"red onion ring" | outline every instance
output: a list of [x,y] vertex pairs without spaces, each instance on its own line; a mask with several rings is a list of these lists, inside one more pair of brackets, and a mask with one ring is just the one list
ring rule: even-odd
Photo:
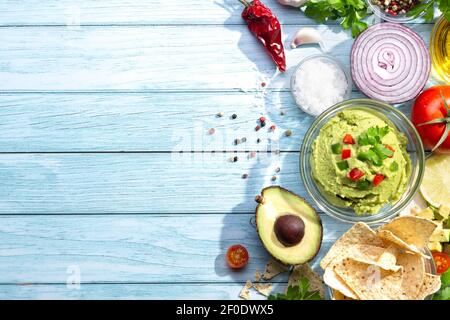
[[431,68],[430,58],[427,47],[421,37],[409,28],[399,24],[391,23],[379,23],[368,28],[357,38],[352,47],[351,56],[351,73],[356,86],[368,97],[393,104],[402,103],[413,99],[422,91],[428,80]]

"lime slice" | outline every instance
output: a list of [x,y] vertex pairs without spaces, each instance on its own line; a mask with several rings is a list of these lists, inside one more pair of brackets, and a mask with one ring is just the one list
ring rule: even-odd
[[450,206],[450,155],[440,154],[435,154],[426,160],[424,177],[420,189],[421,192],[426,201],[433,206],[439,208],[441,205]]

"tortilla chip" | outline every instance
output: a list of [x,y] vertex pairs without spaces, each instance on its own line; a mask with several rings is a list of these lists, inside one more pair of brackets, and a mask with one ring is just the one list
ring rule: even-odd
[[323,282],[319,274],[312,270],[312,269],[309,264],[296,265],[291,272],[288,282],[288,286],[298,286],[299,281],[303,278],[308,278],[310,286],[309,289],[311,291],[319,291],[319,293],[322,298],[325,296],[325,291]]
[[385,265],[387,266],[392,265],[396,265],[397,261],[397,256],[399,252],[396,245],[389,245],[385,250],[379,257],[377,261],[380,265]]
[[261,280],[262,276],[259,270],[257,269],[256,269],[254,277],[255,279],[255,281],[259,281]]
[[410,299],[415,299],[422,285],[424,280],[425,268],[424,260],[422,256],[414,254],[403,253],[398,256],[397,260],[397,264],[403,267],[403,271],[402,292]]
[[251,281],[247,280],[247,281],[241,291],[239,295],[239,297],[245,300],[249,300],[250,298],[250,289],[253,285]]
[[395,262],[390,261],[380,260],[381,256],[386,253],[386,248],[377,246],[367,245],[353,245],[348,251],[342,258],[349,258],[356,261],[368,264],[375,265],[385,270],[398,271],[401,267],[397,266]]
[[406,243],[414,246],[419,249],[424,249],[429,241],[429,238],[437,226],[431,221],[427,219],[422,218],[413,216],[402,216],[394,219],[388,223],[382,226],[377,230],[386,230],[391,232],[397,237]]
[[396,236],[391,232],[387,230],[380,230],[376,233],[380,236],[379,237],[391,244],[395,244],[398,248],[406,251],[421,255],[425,257],[421,251],[413,245],[410,245],[405,242]]
[[423,300],[427,298],[430,295],[436,292],[440,289],[441,285],[441,277],[436,275],[425,273],[422,285],[417,296],[416,297],[417,300]]
[[267,297],[268,296],[269,296],[272,290],[272,284],[268,283],[254,283],[253,286],[254,289],[259,293]]
[[354,245],[364,245],[383,246],[383,242],[369,226],[364,223],[359,222],[354,225],[338,240],[333,245],[325,256],[320,263],[321,268],[325,270],[332,262],[336,258],[342,256],[347,251],[349,246]]
[[401,270],[396,272],[386,271],[376,266],[366,264],[347,258],[335,266],[334,269],[338,276],[340,276],[347,285],[363,300],[396,300],[405,299],[405,298],[401,290],[402,279],[403,279]]
[[358,298],[353,290],[347,286],[347,285],[342,279],[342,278],[337,275],[333,268],[334,267],[330,267],[325,270],[325,272],[323,278],[324,278],[324,282],[331,288],[333,289],[333,297],[335,292],[338,292],[344,296],[348,297],[352,299],[358,299]]
[[284,265],[279,262],[272,259],[266,265],[266,267],[262,277],[265,280],[269,280],[275,277],[280,274],[285,272],[289,270],[289,266]]
[[332,299],[333,300],[355,300],[351,298],[346,296],[340,292],[335,290],[333,290]]

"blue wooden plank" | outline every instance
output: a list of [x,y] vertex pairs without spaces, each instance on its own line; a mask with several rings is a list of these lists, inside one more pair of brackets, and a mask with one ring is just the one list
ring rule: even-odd
[[[0,186],[0,213],[24,213],[28,214],[39,213],[53,214],[92,213],[166,213],[231,212],[236,213],[254,211],[254,198],[265,185],[280,184],[310,200],[300,180],[298,153],[258,153],[254,159],[247,153],[223,153],[154,153],[142,154],[125,153],[107,154],[102,153],[80,154],[0,154],[0,179],[7,182]],[[233,156],[238,156],[238,162],[230,161]],[[276,167],[281,167],[281,173],[275,174]],[[248,179],[242,179],[243,172],[248,174]],[[278,177],[276,181],[270,180],[274,174]]]
[[[170,1],[152,0],[140,1],[118,0],[102,0],[80,1],[65,0],[46,2],[35,0],[16,1],[12,0],[3,0],[0,4],[0,25],[67,25],[73,29],[80,25],[119,25],[130,24],[134,25],[159,24],[167,25],[206,24],[243,24],[240,13],[244,7],[237,1],[224,0],[208,1],[189,0],[177,1]],[[265,2],[279,18],[282,24],[308,24],[313,22],[295,8],[282,6],[275,0],[265,0]]]
[[[275,66],[261,46],[250,32],[242,26],[187,26],[182,28],[175,26],[117,27],[88,27],[77,30],[60,27],[50,27],[0,28],[0,35],[2,42],[0,49],[0,91],[29,90],[35,91],[42,90],[172,90],[254,90],[261,87],[262,77],[273,78],[268,87],[278,89],[288,89],[290,77],[295,65],[306,56],[320,52],[318,48],[312,46],[286,51],[288,72],[281,75],[275,74]],[[330,53],[347,66],[349,65],[349,53],[353,41],[348,32],[343,32],[339,26],[318,26]],[[428,41],[432,24],[412,26]],[[289,36],[297,30],[298,26],[285,26],[284,41],[288,48]]]
[[[76,216],[1,216],[0,233],[0,284],[63,284],[77,275],[82,284],[95,283],[209,283],[213,282],[222,283],[236,282],[241,283],[254,278],[255,269],[263,270],[270,257],[261,245],[256,231],[249,221],[253,214],[232,215],[228,214],[215,214],[211,215],[154,215]],[[349,226],[322,215],[324,230],[323,243],[320,253],[312,265],[317,271],[319,261],[334,242]],[[249,265],[239,272],[231,271],[226,265],[224,255],[228,247],[239,242],[246,246],[250,255]],[[275,282],[286,283],[286,276],[274,279]]]
[[[179,93],[89,94],[0,94],[0,127],[2,131],[0,138],[0,152],[136,151],[219,151],[252,150],[266,151],[272,148],[288,151],[299,151],[302,138],[312,121],[311,117],[300,111],[294,103],[289,92],[268,92],[264,99],[257,98],[254,93],[232,92],[177,92]],[[266,116],[268,124],[266,128],[256,131],[257,119],[261,116]],[[246,137],[246,142],[235,145],[235,139]],[[274,134],[268,128],[273,122],[278,128]],[[293,133],[291,137],[284,137],[285,129],[290,129]],[[212,136],[207,131],[213,127],[215,132]],[[221,119],[215,115],[220,112],[225,113]],[[234,120],[230,118],[233,113],[239,116]],[[352,97],[362,97],[362,94],[354,93]],[[407,111],[410,107],[405,107],[401,110]],[[280,115],[280,110],[284,111],[285,115]],[[261,142],[257,143],[259,137]]]
[[[145,299],[161,299],[165,300],[192,299],[214,299],[223,300],[238,299],[239,293],[245,283],[212,283],[204,284],[178,283],[176,284],[83,284],[78,288],[61,284],[45,284],[35,285],[31,284],[21,285],[0,285],[0,298],[3,300],[20,300],[25,299],[40,300],[61,300],[84,299],[88,300],[107,299],[121,300],[130,299],[136,300]],[[263,300],[267,298],[251,291],[251,300]],[[276,284],[273,290],[282,291],[284,287],[282,284]]]

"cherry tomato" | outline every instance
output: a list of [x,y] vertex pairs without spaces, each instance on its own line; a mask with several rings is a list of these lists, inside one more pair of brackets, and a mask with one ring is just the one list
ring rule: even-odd
[[[392,146],[385,144],[385,147],[390,150],[390,151],[395,152],[395,150]],[[390,156],[388,157],[391,158],[394,156],[392,155]]]
[[356,181],[363,177],[365,175],[363,171],[362,171],[357,168],[353,168],[348,174],[348,178],[353,181]]
[[235,269],[240,269],[246,266],[248,262],[249,258],[249,255],[247,249],[243,246],[239,244],[237,244],[228,248],[226,256],[227,263],[230,268]]
[[450,265],[450,257],[445,253],[438,252],[434,252],[432,253],[437,269],[437,273],[440,274],[441,274],[445,272],[449,269]]
[[341,155],[342,160],[343,160],[347,159],[351,157],[351,150],[349,149],[343,149]]
[[346,134],[343,139],[343,143],[346,144],[355,144],[355,141],[353,137],[351,136],[353,135],[347,134]]
[[378,186],[385,178],[385,176],[381,174],[376,174],[373,180],[373,182],[374,186]]
[[[446,131],[446,126],[450,126],[449,120],[450,116],[450,110],[445,106],[444,99],[450,106],[450,85],[444,86],[435,86],[428,89],[421,93],[416,100],[412,108],[411,119],[422,139],[424,145],[426,149],[431,150],[434,148]],[[440,153],[450,153],[450,137],[448,134],[444,141],[436,151]],[[433,124],[421,125],[422,124],[434,120],[439,121]]]

